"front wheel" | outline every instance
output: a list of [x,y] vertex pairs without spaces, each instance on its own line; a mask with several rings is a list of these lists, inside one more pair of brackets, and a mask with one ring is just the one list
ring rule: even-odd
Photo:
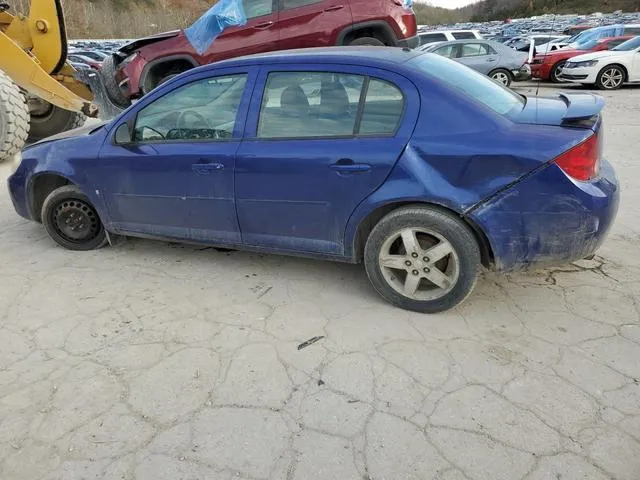
[[562,83],[563,81],[560,77],[560,75],[566,63],[566,61],[561,61],[556,64],[553,67],[550,73],[550,79],[552,83]]
[[87,251],[101,248],[107,244],[107,237],[106,232],[97,212],[86,195],[76,185],[66,185],[55,190],[45,199],[41,214],[42,221],[47,232],[54,241],[66,249],[78,251]]
[[600,90],[615,90],[620,88],[625,81],[626,75],[622,68],[615,65],[604,67],[598,74],[596,84]]
[[438,210],[421,206],[414,206],[396,210],[384,217],[372,231],[366,243],[364,261],[368,277],[378,293],[391,303],[401,308],[423,313],[436,313],[452,309],[461,303],[470,295],[477,281],[481,261],[479,245],[468,226],[453,216]]
[[511,85],[513,79],[512,74],[508,71],[504,69],[497,69],[489,74],[490,78],[495,81],[507,87]]

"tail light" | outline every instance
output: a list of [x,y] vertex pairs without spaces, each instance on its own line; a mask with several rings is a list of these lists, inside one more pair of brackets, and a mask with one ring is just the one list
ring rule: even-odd
[[555,163],[569,176],[578,181],[587,181],[596,177],[598,173],[601,149],[600,135],[594,134],[580,144],[572,148],[555,159]]

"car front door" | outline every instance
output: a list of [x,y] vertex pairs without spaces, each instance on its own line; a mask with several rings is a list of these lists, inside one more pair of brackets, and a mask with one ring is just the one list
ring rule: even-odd
[[456,60],[465,65],[481,73],[486,74],[498,67],[499,59],[500,57],[495,50],[486,44],[480,43],[464,43],[458,51],[458,57]]
[[414,85],[405,78],[386,71],[339,65],[326,67],[303,65],[275,66],[262,71],[253,97],[243,143],[238,152],[236,167],[236,202],[243,243],[283,251],[341,256],[344,252],[344,235],[348,220],[357,206],[383,183],[406,147],[416,123],[421,99]]
[[204,56],[204,64],[225,59],[277,50],[279,38],[279,25],[278,0],[242,0],[247,20],[246,25],[227,28],[212,44]]
[[141,106],[124,118],[114,131],[134,125],[131,141],[119,143],[115,135],[101,148],[100,181],[112,224],[107,226],[117,232],[209,242],[236,243],[240,240],[234,201],[234,178],[235,158],[239,145],[257,69],[248,68],[240,70],[220,69],[212,77],[210,72],[204,72],[179,81],[177,88],[164,89],[140,102]]
[[335,29],[339,30],[352,23],[352,18],[349,3],[343,0],[279,0],[280,7],[279,20],[280,37],[278,46],[278,50],[314,47],[334,46],[337,33]]

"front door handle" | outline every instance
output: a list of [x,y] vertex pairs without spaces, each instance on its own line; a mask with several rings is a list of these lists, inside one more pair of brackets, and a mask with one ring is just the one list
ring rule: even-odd
[[365,173],[371,171],[371,165],[367,164],[356,163],[352,161],[343,160],[331,165],[330,164],[330,168],[340,174],[346,174]]
[[331,12],[340,10],[344,8],[344,5],[334,5],[336,6],[329,7],[324,10],[324,12]]
[[192,165],[192,169],[196,174],[201,175],[208,175],[212,172],[224,170],[224,164],[220,163],[201,163]]
[[266,22],[259,24],[258,24],[253,27],[254,29],[263,30],[270,28],[274,25],[274,22],[272,21],[268,21],[270,22]]

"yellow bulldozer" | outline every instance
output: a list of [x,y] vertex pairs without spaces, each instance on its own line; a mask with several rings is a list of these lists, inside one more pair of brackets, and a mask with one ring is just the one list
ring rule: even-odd
[[[0,1],[0,162],[18,153],[28,140],[38,140],[82,125],[87,117],[96,117],[99,109],[95,101],[101,86],[93,83],[85,74],[84,81],[79,74],[67,61],[67,40],[61,0],[32,0],[28,15],[11,14],[9,5]],[[99,75],[93,75],[97,83]]]

